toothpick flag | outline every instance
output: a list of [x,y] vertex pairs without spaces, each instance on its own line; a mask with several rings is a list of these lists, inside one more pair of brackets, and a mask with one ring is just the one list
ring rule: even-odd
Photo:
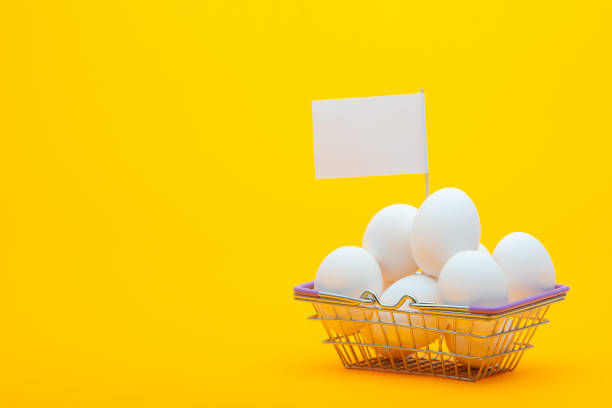
[[327,178],[356,177],[399,174],[428,173],[424,96],[424,92],[412,94],[329,100],[312,101],[315,163],[315,175],[316,179]]

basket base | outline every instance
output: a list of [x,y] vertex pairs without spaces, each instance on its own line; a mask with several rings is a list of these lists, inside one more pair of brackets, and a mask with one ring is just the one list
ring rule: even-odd
[[485,370],[480,370],[459,362],[454,361],[451,357],[443,360],[438,359],[416,358],[409,357],[403,360],[378,357],[360,361],[352,364],[344,364],[345,368],[350,369],[380,371],[433,376],[473,382],[486,377],[512,371],[514,368],[501,368],[497,365],[493,367],[489,367]]

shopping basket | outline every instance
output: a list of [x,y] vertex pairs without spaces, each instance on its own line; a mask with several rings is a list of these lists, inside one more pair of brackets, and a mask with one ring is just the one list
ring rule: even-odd
[[[472,381],[515,370],[526,349],[533,348],[532,340],[537,327],[548,322],[545,317],[550,305],[564,299],[570,287],[559,284],[552,290],[498,307],[465,307],[422,303],[410,296],[405,296],[395,305],[382,305],[375,293],[366,290],[360,299],[315,291],[313,281],[294,287],[295,300],[310,302],[317,313],[308,319],[321,320],[328,337],[323,343],[332,344],[346,368],[430,375]],[[407,301],[406,308],[400,309]]]

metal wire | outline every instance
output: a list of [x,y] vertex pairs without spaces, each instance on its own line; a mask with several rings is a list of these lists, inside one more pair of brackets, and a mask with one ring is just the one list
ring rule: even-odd
[[[311,302],[316,313],[308,319],[321,321],[328,337],[322,343],[333,344],[345,368],[418,374],[472,381],[515,370],[525,351],[533,347],[531,342],[537,328],[549,322],[544,318],[551,304],[561,301],[565,298],[563,294],[495,315],[472,314],[464,307],[419,303],[413,297],[405,296],[395,305],[383,305],[373,292],[365,292],[361,299],[344,297],[320,292],[319,297],[295,295],[296,300]],[[407,311],[398,309],[406,302],[411,306]]]

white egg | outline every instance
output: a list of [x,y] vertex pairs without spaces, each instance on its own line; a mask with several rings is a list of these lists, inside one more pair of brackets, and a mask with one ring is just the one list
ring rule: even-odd
[[372,254],[377,260],[382,272],[384,282],[394,282],[405,276],[414,274],[419,268],[412,255],[410,241],[413,220],[417,212],[415,207],[405,204],[396,204],[384,208],[374,215],[366,228],[363,239],[363,248]]
[[434,277],[438,277],[442,268],[451,257],[461,251],[478,249],[481,233],[480,220],[475,206],[471,199],[462,191],[454,188],[445,188],[434,193],[425,200],[419,209],[413,221],[411,236],[411,244],[413,257],[423,272]]
[[[314,289],[318,291],[350,297],[359,298],[365,290],[370,290],[379,295],[382,291],[383,283],[380,269],[375,258],[368,252],[361,248],[353,246],[345,246],[332,251],[322,262],[318,269],[315,279]],[[368,316],[365,310],[360,308],[314,303],[319,313],[325,318],[342,319],[367,320]],[[339,334],[349,335],[353,333],[365,324],[360,322],[346,322],[334,320],[324,321],[328,327]]]
[[487,248],[481,243],[480,243],[478,247],[477,251],[490,256],[491,255]]
[[[449,325],[448,329],[465,335],[445,333],[445,341],[449,351],[461,355],[456,357],[458,361],[468,364],[474,368],[479,368],[485,365],[493,365],[501,361],[504,356],[488,357],[487,356],[503,353],[509,350],[512,342],[513,333],[496,335],[491,337],[495,333],[505,332],[511,329],[512,323],[512,319],[503,318],[499,319],[487,320],[463,319],[449,319]],[[486,338],[474,337],[476,336],[491,336]]]
[[[433,303],[437,302],[437,283],[435,279],[420,273],[403,278],[392,284],[382,295],[380,301],[386,305],[395,305],[404,296],[409,295],[415,299],[419,303]],[[406,302],[398,309],[406,311],[415,309],[410,308],[408,302]]]
[[493,257],[500,266],[507,277],[511,302],[549,290],[554,289],[556,280],[554,267],[551,259],[546,249],[535,237],[523,232],[514,232],[504,237],[498,244],[494,250]]
[[495,307],[508,303],[509,296],[506,277],[498,264],[490,256],[477,251],[464,251],[452,256],[442,269],[438,282],[438,297],[441,303],[450,305]]
[[[503,272],[491,256],[478,251],[464,251],[455,255],[444,265],[438,281],[438,296],[441,303],[452,305],[493,307],[500,306],[507,303],[509,298],[506,278]],[[491,359],[482,357],[504,351],[509,344],[506,335],[487,338],[480,338],[457,334],[445,334],[446,345],[452,353],[462,354],[457,359],[474,367],[479,367],[485,364],[496,362],[495,358]],[[448,330],[479,336],[488,336],[492,334],[501,332],[506,322],[456,318],[448,320]]]
[[[425,347],[440,336],[437,332],[421,329],[383,324],[369,324],[360,331],[365,343],[370,344],[387,345],[393,347],[420,348]],[[432,278],[426,275],[418,273],[401,279],[390,286],[383,294],[379,301],[385,305],[396,305],[401,298],[406,295],[412,296],[420,303],[435,303],[437,299],[437,282]],[[436,317],[424,316],[409,306],[410,301],[408,298],[398,310],[414,312],[409,314],[398,312],[391,312],[381,311],[373,314],[373,318],[378,317],[382,322],[395,323],[438,329],[438,321]],[[389,349],[382,347],[374,347],[375,351],[382,356],[394,358],[402,358],[402,352],[398,349]],[[403,351],[404,356],[412,354],[412,351]]]

